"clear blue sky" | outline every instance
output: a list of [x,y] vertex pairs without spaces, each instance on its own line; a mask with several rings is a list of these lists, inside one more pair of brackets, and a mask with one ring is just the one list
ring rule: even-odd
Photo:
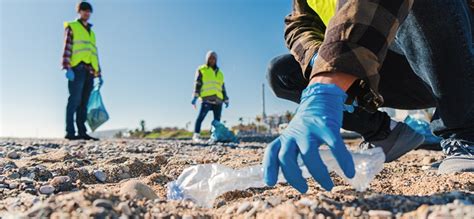
[[[265,74],[268,62],[273,57],[287,52],[283,36],[284,27],[283,18],[291,9],[291,0],[96,0],[90,0],[95,10],[90,22],[94,24],[105,83],[102,94],[111,118],[100,130],[137,127],[139,120],[144,119],[149,128],[160,126],[175,126],[184,127],[187,122],[194,122],[197,113],[190,105],[195,69],[204,62],[205,51],[214,50],[219,54],[219,64],[225,75],[231,106],[223,112],[223,119],[232,124],[237,123],[239,117],[249,119],[261,112],[261,84],[266,83]],[[77,0],[0,0],[1,16],[0,46],[1,50],[0,65],[0,136],[31,137],[62,137],[64,133],[64,121],[67,96],[67,82],[60,68],[63,43],[63,22],[76,19],[75,6]],[[267,87],[267,113],[279,113],[294,109],[297,105],[276,98]],[[209,114],[204,123],[210,123],[213,114]]]

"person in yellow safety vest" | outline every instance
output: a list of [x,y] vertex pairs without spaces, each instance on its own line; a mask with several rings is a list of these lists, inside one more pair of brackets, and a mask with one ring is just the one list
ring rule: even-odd
[[214,115],[214,120],[220,121],[222,110],[222,104],[225,104],[226,108],[229,106],[229,98],[228,98],[224,83],[224,76],[217,64],[217,54],[213,51],[209,51],[206,55],[206,64],[200,66],[196,73],[192,104],[196,109],[197,100],[200,99],[202,103],[195,125],[193,140],[195,142],[201,142],[200,133],[202,123],[208,112],[212,110]]
[[[68,85],[69,95],[66,112],[66,134],[65,138],[71,140],[99,140],[88,135],[85,124],[87,116],[87,106],[90,95],[94,85],[94,78],[97,78],[97,84],[99,87],[103,85],[101,70],[99,65],[95,34],[91,29],[92,25],[88,21],[93,10],[91,5],[87,2],[80,2],[77,6],[78,19],[74,21],[64,23],[65,31],[65,40],[62,67],[68,80]],[[78,130],[77,136],[74,125],[74,114],[76,118],[75,122]]]
[[277,182],[280,169],[289,184],[302,193],[308,191],[308,186],[298,166],[297,158],[301,157],[312,176],[324,189],[331,190],[334,185],[327,169],[318,154],[319,145],[327,144],[346,177],[351,178],[355,175],[354,162],[341,137],[340,128],[360,133],[364,138],[363,148],[381,147],[386,155],[386,162],[393,161],[415,148],[424,141],[424,137],[403,123],[394,121],[385,113],[378,111],[379,106],[400,109],[422,109],[437,107],[431,122],[431,131],[442,139],[440,144],[446,156],[438,166],[438,173],[474,172],[474,35],[474,18],[471,10],[474,0],[293,0],[293,10],[285,19],[285,41],[292,54],[280,56],[272,60],[268,72],[269,83],[277,96],[298,103],[299,107],[292,120],[280,136],[268,145],[263,161],[264,179],[267,185],[272,186]]

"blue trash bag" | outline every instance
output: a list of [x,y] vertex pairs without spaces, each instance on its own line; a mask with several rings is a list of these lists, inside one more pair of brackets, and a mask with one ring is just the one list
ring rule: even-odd
[[420,119],[416,119],[410,116],[407,116],[404,122],[418,133],[423,135],[425,138],[424,145],[436,144],[440,144],[441,138],[434,135],[431,130],[428,122]]
[[215,119],[212,123],[211,133],[210,140],[214,142],[236,142],[237,144],[238,140],[237,137],[223,124],[220,122],[216,120]]
[[103,124],[107,121],[109,120],[109,116],[105,108],[100,92],[100,87],[96,85],[91,93],[89,101],[87,107],[87,122],[90,128],[94,131]]

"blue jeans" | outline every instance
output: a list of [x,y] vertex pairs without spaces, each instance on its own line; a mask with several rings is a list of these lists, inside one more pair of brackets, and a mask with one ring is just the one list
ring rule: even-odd
[[[444,138],[455,138],[474,142],[474,60],[472,15],[465,0],[415,0],[413,8],[406,20],[400,27],[380,70],[379,91],[385,99],[384,107],[388,107],[400,109],[419,109],[431,107],[437,108],[431,127],[435,134]],[[299,103],[301,92],[309,82],[303,78],[300,66],[291,55],[282,55],[271,61],[267,77],[271,87],[277,96]],[[369,113],[359,108],[353,113],[344,113],[343,128],[360,133],[367,141],[383,139],[390,133],[389,125],[390,117],[384,112]]]
[[214,115],[214,120],[220,121],[221,117],[222,109],[222,104],[213,104],[205,102],[204,101],[201,105],[200,111],[197,119],[195,123],[195,126],[194,133],[200,133],[202,123],[206,116],[209,111],[212,110]]
[[78,131],[78,136],[83,136],[87,133],[87,129],[85,124],[87,117],[87,106],[91,92],[93,88],[93,83],[94,77],[82,63],[73,68],[75,76],[74,81],[69,81],[68,84],[69,95],[66,112],[66,131],[68,136],[72,136],[75,135],[74,118],[74,114],[77,118],[75,119]]

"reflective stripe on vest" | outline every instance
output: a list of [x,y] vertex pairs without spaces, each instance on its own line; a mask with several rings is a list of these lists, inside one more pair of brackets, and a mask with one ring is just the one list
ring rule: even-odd
[[96,45],[96,41],[94,32],[90,29],[90,34],[86,29],[79,21],[73,21],[71,22],[65,22],[65,27],[70,27],[73,33],[73,44],[71,60],[71,67],[77,66],[79,63],[83,62],[87,64],[90,64],[97,73],[99,71],[98,58]]
[[222,87],[224,83],[224,78],[223,74],[219,69],[217,73],[217,75],[213,68],[207,66],[207,65],[203,65],[199,67],[199,71],[201,72],[202,76],[202,82],[203,84],[200,91],[200,96],[201,98],[215,95],[220,99],[224,99]]
[[316,12],[326,26],[328,26],[328,24],[330,20],[335,14],[336,10],[336,6],[337,0],[307,0],[307,4]]

